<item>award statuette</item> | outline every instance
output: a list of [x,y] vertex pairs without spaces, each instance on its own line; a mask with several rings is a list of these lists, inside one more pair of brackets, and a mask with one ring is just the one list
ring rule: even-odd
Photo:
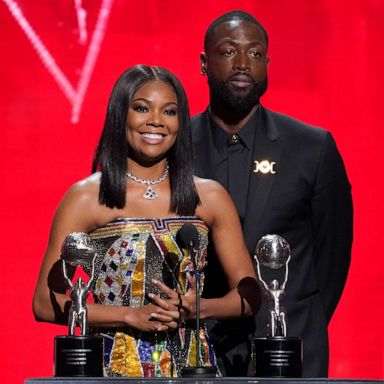
[[[249,372],[252,376],[263,377],[302,377],[302,339],[294,337],[287,337],[286,315],[281,305],[281,298],[285,292],[285,288],[288,278],[288,265],[291,255],[289,244],[285,239],[277,235],[266,235],[260,239],[256,247],[254,256],[257,266],[257,272],[258,278],[268,298],[270,310],[270,321],[267,327],[267,337],[261,337],[253,338],[252,343],[252,347],[251,364],[253,372]],[[267,274],[272,277],[267,283],[263,278],[261,271],[263,267]],[[279,273],[281,267],[285,267],[285,272]]]
[[[56,377],[103,377],[103,337],[87,335],[87,313],[86,300],[89,295],[94,276],[94,267],[96,251],[88,234],[80,232],[75,232],[68,235],[65,239],[62,246],[61,255],[62,267],[67,286],[70,292],[71,304],[68,317],[69,336],[56,336],[54,349],[55,359],[54,367]],[[68,277],[67,268],[67,264],[73,267],[91,267],[91,274],[87,283],[80,277],[74,282]],[[76,326],[80,326],[80,335],[75,335]]]

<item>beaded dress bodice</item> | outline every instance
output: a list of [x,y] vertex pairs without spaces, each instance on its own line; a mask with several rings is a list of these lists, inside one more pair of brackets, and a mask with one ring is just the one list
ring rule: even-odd
[[[189,285],[186,275],[187,271],[194,275],[193,263],[187,252],[179,247],[176,241],[177,232],[186,223],[194,224],[198,232],[200,245],[198,254],[197,269],[200,279],[200,293],[204,284],[204,271],[208,241],[208,228],[202,220],[193,216],[158,219],[117,219],[89,233],[98,251],[95,262],[94,302],[109,306],[123,306],[138,307],[151,303],[148,294],[152,293],[163,296],[151,282],[153,278],[162,281],[168,286],[182,295],[188,291]],[[118,375],[136,377],[178,377],[182,368],[196,364],[195,351],[196,337],[193,323],[187,323],[179,326],[177,330],[165,332],[142,332],[128,327],[120,328],[93,328],[92,332],[104,335],[105,357],[105,373],[111,376]],[[208,366],[215,364],[215,357],[204,326],[199,330],[201,365]]]

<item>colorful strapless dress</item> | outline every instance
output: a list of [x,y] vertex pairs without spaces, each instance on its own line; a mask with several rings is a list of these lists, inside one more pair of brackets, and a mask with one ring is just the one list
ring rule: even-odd
[[[149,303],[148,293],[162,295],[152,283],[150,279],[157,279],[181,294],[188,292],[189,284],[186,278],[186,272],[194,273],[193,263],[188,254],[177,245],[176,238],[177,231],[186,223],[192,223],[198,231],[200,243],[200,249],[197,269],[200,276],[200,289],[203,290],[208,240],[208,228],[202,220],[196,217],[176,217],[161,219],[117,219],[89,234],[97,247],[97,255],[95,263],[95,278],[93,292],[95,302],[109,306],[122,306],[139,307]],[[152,377],[181,377],[181,368],[196,365],[196,340],[195,321],[180,325],[177,330],[165,332],[142,332],[128,327],[120,328],[94,328],[90,331],[104,336],[105,356],[105,376]],[[200,366],[216,366],[216,359],[203,322],[199,330],[200,344]]]

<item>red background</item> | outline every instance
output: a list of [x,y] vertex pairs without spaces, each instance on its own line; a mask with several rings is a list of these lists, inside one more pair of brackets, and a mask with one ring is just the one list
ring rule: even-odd
[[[0,0],[0,7],[0,90],[0,108],[2,120],[0,131],[0,150],[2,265],[0,285],[4,294],[0,327],[2,341],[1,358],[3,369],[3,382],[20,382],[27,377],[52,376],[53,336],[67,332],[64,327],[35,322],[31,310],[32,295],[54,212],[61,197],[71,184],[89,174],[92,155],[100,134],[111,88],[122,71],[133,64],[142,63],[164,66],[176,73],[186,87],[192,114],[202,111],[208,103],[207,79],[200,76],[199,54],[202,49],[205,29],[212,20],[224,11],[242,9],[251,12],[264,24],[270,35],[270,87],[262,102],[265,106],[330,130],[334,135],[344,159],[353,188],[355,211],[355,234],[352,263],[345,291],[330,326],[330,377],[383,379],[383,286],[381,278],[383,269],[382,223],[383,209],[381,197],[383,171],[382,146],[383,141],[382,104],[384,57],[384,3],[380,0],[263,0],[243,1],[195,0],[190,2],[178,0],[148,0],[134,1],[114,0],[99,54],[85,94],[78,124],[71,123],[71,104],[46,68],[10,10],[8,0]],[[75,88],[89,45],[89,38],[84,46],[80,46],[74,2],[67,0],[18,0],[17,4],[71,83]],[[87,13],[87,31],[91,34],[94,28],[101,1],[83,0],[83,6]]]

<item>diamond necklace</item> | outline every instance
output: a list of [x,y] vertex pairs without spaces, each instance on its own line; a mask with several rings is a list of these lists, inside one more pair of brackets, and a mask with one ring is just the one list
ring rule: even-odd
[[137,177],[133,175],[128,171],[127,170],[126,176],[133,181],[140,184],[144,184],[147,185],[147,189],[145,193],[141,196],[145,199],[149,200],[153,200],[159,197],[157,193],[153,190],[152,185],[155,185],[160,183],[165,180],[168,176],[169,172],[169,167],[168,162],[164,171],[160,178],[155,180],[147,179],[142,179]]

